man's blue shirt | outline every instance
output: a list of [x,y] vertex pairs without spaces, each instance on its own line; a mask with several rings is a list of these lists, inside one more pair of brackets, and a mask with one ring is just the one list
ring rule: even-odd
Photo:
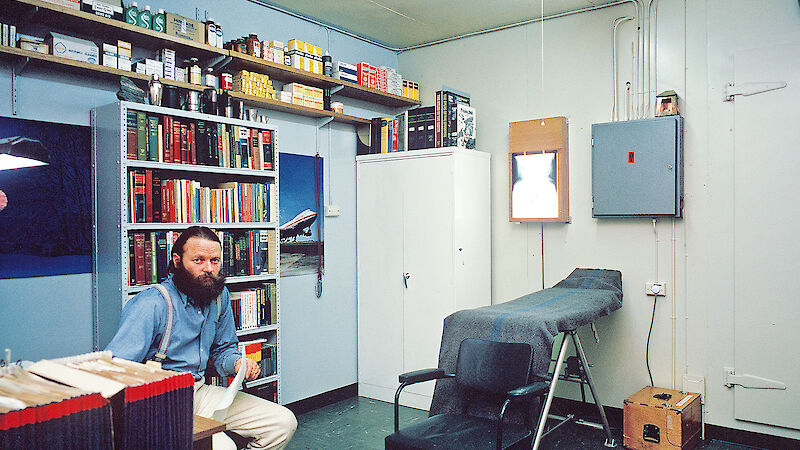
[[[235,363],[240,357],[228,290],[225,288],[221,296],[219,315],[217,301],[213,300],[207,307],[199,308],[188,301],[188,297],[177,289],[171,277],[162,283],[171,293],[174,316],[172,334],[162,367],[171,370],[189,372],[198,380],[203,377],[207,365],[210,359],[217,372],[222,375],[231,375],[235,373],[234,368]],[[160,292],[153,287],[138,294],[127,302],[123,308],[117,333],[106,348],[115,356],[134,361],[141,362],[154,359],[163,335],[167,317],[166,304]]]

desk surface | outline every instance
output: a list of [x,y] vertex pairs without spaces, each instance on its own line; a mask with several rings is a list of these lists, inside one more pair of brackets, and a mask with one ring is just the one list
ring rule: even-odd
[[226,426],[224,423],[211,419],[196,415],[193,416],[193,441],[197,441],[209,437],[216,433],[226,431]]

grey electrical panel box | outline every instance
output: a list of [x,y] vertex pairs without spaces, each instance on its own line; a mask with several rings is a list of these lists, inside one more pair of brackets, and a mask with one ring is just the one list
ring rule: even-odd
[[649,119],[592,124],[592,181],[593,217],[681,217],[683,194],[682,131],[682,117],[676,115]]

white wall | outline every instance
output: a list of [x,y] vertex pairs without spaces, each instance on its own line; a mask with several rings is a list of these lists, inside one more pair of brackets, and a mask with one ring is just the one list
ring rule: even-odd
[[[357,379],[355,210],[355,129],[350,125],[335,123],[319,130],[315,119],[269,111],[265,111],[271,122],[279,127],[280,151],[313,156],[317,150],[324,159],[324,201],[341,206],[341,216],[325,219],[325,274],[322,298],[315,297],[316,276],[284,278],[281,283],[282,379],[282,402],[287,403],[355,383]],[[35,360],[92,351],[91,275],[78,275],[0,280],[0,350],[11,347],[14,358]],[[222,24],[227,39],[255,32],[263,39],[288,41],[293,38],[315,43],[329,51],[333,58],[351,62],[368,61],[375,65],[398,66],[394,53],[276,12],[248,1],[190,3],[174,0],[160,0],[156,6],[194,19],[196,6]],[[87,76],[68,74],[30,64],[18,79],[18,118],[88,125],[90,108],[116,101],[117,84]],[[1,61],[0,69],[0,116],[12,116],[10,100],[11,72],[9,61]],[[343,99],[346,113],[367,118],[388,113],[385,109],[365,102]],[[140,49],[134,48],[134,56],[145,56]]]
[[[685,124],[685,219],[661,219],[655,228],[649,219],[592,219],[591,211],[590,125],[611,120],[611,34],[614,18],[634,14],[631,4],[545,21],[542,59],[542,27],[536,24],[418,49],[399,55],[401,73],[421,83],[423,104],[433,104],[435,91],[445,85],[471,93],[477,112],[478,149],[492,153],[492,266],[493,302],[499,303],[554,284],[576,267],[612,268],[623,271],[624,308],[597,322],[601,345],[595,343],[588,329],[580,330],[604,404],[622,408],[622,400],[649,383],[645,362],[645,345],[654,301],[643,294],[646,281],[666,281],[669,296],[658,302],[650,351],[650,362],[655,385],[680,388],[682,373],[706,377],[706,423],[800,439],[800,431],[737,421],[733,416],[733,391],[722,385],[723,367],[733,364],[732,163],[732,106],[722,101],[724,88],[733,75],[731,53],[736,50],[789,40],[800,24],[799,6],[795,0],[774,0],[766,2],[660,0],[658,28],[658,86],[653,86],[653,94],[672,88],[680,95]],[[513,224],[508,222],[508,122],[563,115],[569,118],[571,224]],[[625,23],[619,30],[620,93],[631,76],[632,22]],[[558,395],[577,398],[578,389],[566,386]],[[676,336],[673,342],[673,305]]]

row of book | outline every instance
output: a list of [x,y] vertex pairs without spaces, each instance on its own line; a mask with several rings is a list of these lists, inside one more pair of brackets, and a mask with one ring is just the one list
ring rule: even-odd
[[[275,230],[236,230],[232,231],[217,231],[220,238],[222,249],[221,271],[228,276],[243,276],[267,274],[275,274],[277,270],[277,234]],[[171,258],[171,249],[182,231],[154,231],[150,232],[129,232],[129,264],[128,276],[130,285],[146,285],[159,283],[168,277],[167,268]]]
[[458,147],[475,150],[475,132],[476,128],[475,109],[471,107],[469,97],[448,91],[436,91],[436,105],[423,107],[410,110],[396,117],[381,117],[373,118],[369,126],[360,128],[358,132],[357,155],[383,153],[441,147]]
[[[268,377],[277,373],[277,359],[278,357],[277,344],[269,342],[264,338],[254,340],[239,342],[240,351],[258,364],[261,370],[261,377]],[[219,375],[210,378],[210,383],[214,385],[226,387],[230,385],[234,378],[233,376],[224,377]]]
[[126,124],[127,158],[132,160],[153,161],[171,163],[196,164],[218,167],[235,168],[247,168],[261,170],[273,170],[275,166],[275,131],[247,127],[200,120],[195,120],[128,110]]
[[277,323],[277,288],[275,283],[268,283],[263,287],[242,291],[235,291],[230,293],[231,308],[232,308],[235,326],[237,330],[244,330],[256,328]]
[[435,93],[434,128],[435,132],[434,143],[435,147],[442,147],[457,146],[471,149],[475,148],[474,124],[475,110],[470,105],[470,98],[464,95],[444,90],[440,90]]
[[163,179],[159,172],[148,169],[128,171],[128,215],[130,223],[218,223],[269,222],[276,217],[277,191],[273,183],[250,183],[232,182],[218,183],[215,187],[203,186],[199,181],[183,179]]
[[65,358],[39,361],[25,369],[15,366],[0,370],[0,395],[5,401],[0,408],[0,448],[84,448],[91,449],[156,448],[191,449],[193,429],[193,378],[191,374],[170,371],[113,357],[110,352],[97,352]]

